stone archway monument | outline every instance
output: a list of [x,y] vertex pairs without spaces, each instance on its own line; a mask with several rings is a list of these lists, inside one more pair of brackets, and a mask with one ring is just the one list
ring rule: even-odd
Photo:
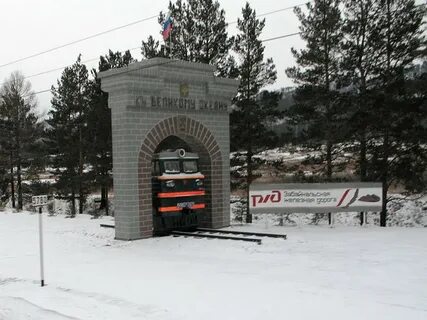
[[159,145],[168,139],[185,142],[193,151],[198,153],[200,158],[200,169],[206,177],[205,181],[206,193],[206,208],[200,222],[203,227],[219,228],[230,225],[229,116],[231,101],[237,91],[238,81],[229,79],[215,77],[213,67],[209,65],[159,58],[153,58],[129,66],[100,73],[102,90],[109,93],[108,103],[112,114],[113,163],[115,219],[115,239],[130,240],[152,237],[153,233],[151,184],[151,160]]

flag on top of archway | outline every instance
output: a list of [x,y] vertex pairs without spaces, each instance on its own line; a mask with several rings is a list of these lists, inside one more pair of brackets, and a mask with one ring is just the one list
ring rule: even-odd
[[169,37],[171,33],[173,25],[173,20],[169,13],[164,23],[163,24],[163,29],[162,33],[164,41],[166,41]]

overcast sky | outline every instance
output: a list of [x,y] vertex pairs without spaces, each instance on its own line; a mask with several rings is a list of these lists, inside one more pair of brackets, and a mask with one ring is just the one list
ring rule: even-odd
[[[100,0],[1,0],[0,21],[1,48],[0,53],[0,65],[116,27],[141,19],[157,15],[162,10],[166,12],[169,0],[124,0],[120,1]],[[117,52],[141,46],[141,41],[151,35],[160,40],[159,27],[156,18],[91,39],[30,59],[0,68],[0,83],[13,71],[19,70],[26,76],[69,65],[75,62],[78,54],[82,53],[82,61],[93,59],[107,53],[109,49]],[[298,35],[265,43],[265,57],[272,57],[277,67],[278,79],[273,88],[278,88],[293,85],[285,74],[285,69],[295,63],[290,51],[291,47],[300,48],[303,44]],[[263,40],[290,33],[298,32],[298,21],[292,9],[265,16],[266,24],[262,36]],[[248,1],[258,14],[266,13],[306,2],[308,0],[252,0]],[[50,88],[62,74],[60,70],[43,75],[29,78],[35,91],[42,91]],[[242,0],[218,0],[225,11],[227,21],[232,22],[237,20],[246,1]],[[50,109],[50,92],[37,95],[40,112]],[[134,58],[141,60],[140,48],[131,52]],[[229,35],[236,33],[236,24],[229,25]],[[97,61],[85,63],[90,68],[97,66]]]

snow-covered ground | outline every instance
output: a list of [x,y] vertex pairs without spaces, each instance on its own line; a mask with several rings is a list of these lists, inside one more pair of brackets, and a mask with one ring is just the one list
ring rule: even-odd
[[427,319],[427,228],[390,228],[337,226],[331,229],[326,226],[274,227],[261,224],[250,227],[233,227],[289,234],[287,239],[264,239],[262,245],[233,241],[164,237],[131,242],[113,241],[114,230],[100,228],[99,224],[110,219],[91,219],[87,214],[68,220],[62,215],[50,217],[44,215],[46,270],[47,287],[39,288],[37,214],[0,212],[0,320],[31,319],[202,319],[206,320],[231,319],[359,319],[402,319],[406,320]]

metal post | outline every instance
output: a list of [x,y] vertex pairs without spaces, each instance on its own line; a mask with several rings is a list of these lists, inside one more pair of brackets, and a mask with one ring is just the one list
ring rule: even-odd
[[43,242],[42,223],[42,206],[40,206],[39,209],[39,237],[40,255],[40,268],[41,284],[42,288],[45,284],[44,281],[44,267],[43,246]]
[[334,220],[335,216],[334,218],[334,213],[329,213],[330,223],[329,223],[331,228],[335,227],[334,226],[335,218]]
[[170,49],[169,54],[169,59],[172,59],[172,31],[169,36],[169,51]]

